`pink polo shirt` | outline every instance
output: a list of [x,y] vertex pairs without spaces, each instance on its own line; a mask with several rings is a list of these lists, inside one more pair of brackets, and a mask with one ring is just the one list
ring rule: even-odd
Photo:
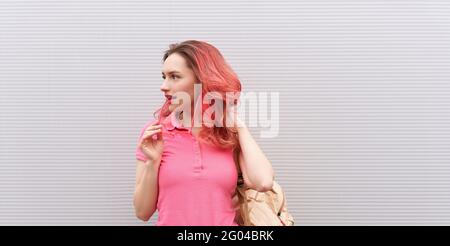
[[[162,122],[164,145],[159,173],[158,185],[159,189],[157,206],[158,218],[156,225],[179,225],[198,226],[202,225],[217,226],[224,226],[237,225],[234,220],[235,216],[232,201],[232,196],[236,187],[237,173],[232,154],[232,149],[222,149],[209,145],[197,140],[191,132],[191,128],[185,128],[176,118],[173,112]],[[148,160],[138,147],[136,153],[136,159],[144,161]],[[156,120],[146,123],[141,131],[139,139],[141,138],[145,129]]]

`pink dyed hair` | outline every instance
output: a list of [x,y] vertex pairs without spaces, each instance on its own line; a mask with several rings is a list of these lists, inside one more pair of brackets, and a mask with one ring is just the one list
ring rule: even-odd
[[[163,62],[172,54],[176,53],[182,56],[185,60],[189,68],[193,70],[197,81],[202,84],[202,100],[204,95],[209,92],[218,92],[213,100],[222,100],[226,98],[226,92],[241,93],[241,82],[236,74],[217,48],[207,42],[194,40],[188,40],[180,43],[171,44],[164,54],[163,58]],[[220,120],[224,127],[207,127],[203,125],[199,135],[201,139],[221,148],[239,148],[239,144],[236,127],[226,127],[226,112],[229,105],[226,105],[232,103],[236,105],[237,101],[224,103],[224,108],[223,117],[217,117],[213,115],[214,120]],[[168,105],[164,104],[157,112],[159,112],[159,119],[162,119],[170,114],[168,110]],[[209,105],[202,104],[202,115],[207,108]]]

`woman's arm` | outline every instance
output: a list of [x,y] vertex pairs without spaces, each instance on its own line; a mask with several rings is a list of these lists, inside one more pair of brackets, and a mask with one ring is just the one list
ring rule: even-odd
[[149,160],[145,162],[138,160],[136,170],[136,183],[134,195],[134,205],[136,216],[140,219],[144,221],[148,221],[156,210],[156,206],[158,195],[158,179],[159,163],[153,163]]
[[[158,197],[158,175],[161,158],[163,148],[162,127],[156,120],[142,130],[138,146],[139,148],[136,154],[136,158],[138,159],[136,169],[136,182],[134,196],[134,205],[136,216],[143,221],[148,221],[155,211]],[[156,134],[156,140],[154,137]]]
[[238,134],[241,150],[239,158],[240,166],[244,180],[245,185],[250,188],[254,189],[258,191],[263,192],[270,190],[272,188],[274,176],[273,169],[271,164],[256,142],[251,135],[248,129],[243,122],[237,119],[237,124]]

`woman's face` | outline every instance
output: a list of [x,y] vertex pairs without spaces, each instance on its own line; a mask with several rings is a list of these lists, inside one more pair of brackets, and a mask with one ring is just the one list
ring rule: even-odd
[[176,109],[183,103],[181,99],[180,93],[176,99],[177,93],[182,92],[189,96],[191,102],[189,106],[193,107],[194,101],[194,84],[196,83],[196,79],[193,70],[188,67],[186,62],[184,58],[180,55],[176,53],[173,53],[165,59],[162,69],[162,74],[163,82],[160,88],[169,102],[169,111],[172,112]]

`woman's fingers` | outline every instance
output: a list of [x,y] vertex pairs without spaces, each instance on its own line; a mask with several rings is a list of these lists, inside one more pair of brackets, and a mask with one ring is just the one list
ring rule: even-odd
[[162,127],[162,125],[150,125],[146,130],[146,131],[150,130],[161,129]]
[[[157,135],[161,134],[162,135],[162,129],[157,129],[153,130],[147,130],[144,134],[142,138],[140,143],[142,144],[143,142],[148,141],[148,138],[153,137],[154,134],[159,134]],[[161,137],[163,136],[157,136],[159,137],[157,138]]]
[[154,130],[149,130],[144,133],[144,137],[143,138],[145,139],[153,136],[154,134],[159,133],[163,130],[161,129],[156,129]]

